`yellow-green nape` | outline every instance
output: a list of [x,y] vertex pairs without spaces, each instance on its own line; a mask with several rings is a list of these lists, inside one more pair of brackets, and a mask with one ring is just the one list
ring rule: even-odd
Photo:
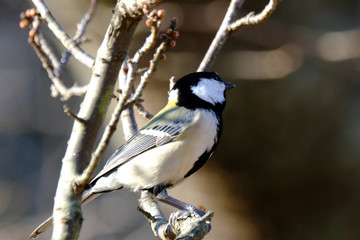
[[169,103],[165,106],[168,107],[175,107],[177,105],[178,101],[179,100],[174,100],[170,102],[167,102]]

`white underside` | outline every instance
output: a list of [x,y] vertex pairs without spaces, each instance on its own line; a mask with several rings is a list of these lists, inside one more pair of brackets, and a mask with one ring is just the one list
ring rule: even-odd
[[[117,184],[120,184],[126,188],[129,188],[135,191],[146,188],[150,188],[161,183],[166,184],[175,184],[184,178],[187,172],[192,168],[194,164],[203,153],[211,149],[217,136],[218,121],[215,115],[212,111],[204,110],[196,110],[195,119],[194,123],[175,141],[171,142],[159,147],[152,149],[141,154],[118,168],[117,173],[112,175],[117,177]],[[112,181],[116,179],[101,179],[107,181]]]

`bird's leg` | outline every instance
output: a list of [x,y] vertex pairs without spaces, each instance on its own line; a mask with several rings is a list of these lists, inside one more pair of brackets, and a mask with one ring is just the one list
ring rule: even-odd
[[196,207],[181,201],[172,197],[168,195],[166,189],[164,188],[154,196],[160,201],[167,204],[172,206],[181,210],[186,210],[194,213],[197,217],[201,217],[206,214],[205,213],[205,212],[197,208]]

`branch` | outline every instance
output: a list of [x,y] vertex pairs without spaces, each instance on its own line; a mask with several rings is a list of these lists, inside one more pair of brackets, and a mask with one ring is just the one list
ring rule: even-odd
[[72,112],[70,110],[65,104],[63,107],[65,113],[70,117],[74,119],[74,120],[79,122],[83,124],[86,124],[86,121],[84,119],[80,118],[77,116]]
[[[61,63],[57,57],[53,49],[48,42],[39,31],[37,31],[38,33],[36,36],[38,37],[39,47],[42,49],[45,56],[44,55],[45,59],[47,57],[51,63],[52,68],[54,75],[58,78],[60,77],[61,69]],[[60,84],[64,86],[62,83]],[[60,88],[63,86],[59,87]]]
[[[77,116],[87,122],[85,125],[76,121],[74,123],[72,133],[69,140],[65,155],[62,161],[62,166],[55,198],[54,209],[53,213],[54,219],[54,225],[52,239],[77,239],[81,226],[82,219],[81,214],[81,190],[76,192],[73,186],[73,181],[77,176],[81,175],[88,164],[91,157],[91,153],[95,143],[99,129],[104,118],[110,99],[112,98],[114,86],[119,72],[120,67],[128,51],[130,42],[142,15],[142,6],[146,3],[151,7],[159,3],[159,0],[142,0],[136,1],[124,0],[117,2],[108,28],[103,41],[98,51],[92,70],[93,72],[88,86],[88,90],[81,105],[81,108]],[[44,16],[51,16],[51,14],[40,4],[40,13]],[[67,38],[68,43],[74,44],[74,41]],[[44,2],[40,1],[33,1],[39,4]],[[72,50],[72,54],[77,55]]]
[[[134,93],[134,82],[136,78],[144,69],[138,69],[138,65],[140,61],[147,52],[154,47],[155,44],[158,37],[159,28],[164,15],[164,10],[154,10],[149,13],[148,6],[144,5],[143,12],[147,15],[146,25],[151,28],[151,32],[140,49],[135,53],[133,58],[131,58],[124,64],[123,69],[120,73],[119,78],[119,86],[122,93],[124,92],[129,93],[128,88],[131,88],[131,94],[133,94],[127,103],[135,102],[136,108],[141,115],[147,118],[151,118],[152,116],[143,106],[141,103],[141,99],[142,93],[148,82],[156,70],[156,67],[159,61],[163,61],[166,59],[165,52],[168,47],[175,47],[176,44],[175,39],[179,37],[179,32],[175,30],[177,22],[176,18],[172,18],[170,25],[166,30],[166,34],[161,34],[160,39],[161,37],[162,42],[158,48],[157,48],[148,68],[141,76],[141,80]],[[137,132],[137,127],[132,107],[124,110],[121,117],[125,139],[128,139]],[[130,94],[126,95],[121,97],[129,98]],[[128,81],[130,84],[126,85]],[[123,86],[125,84],[127,88]]]
[[[77,44],[79,44],[85,41],[85,37],[84,37],[87,27],[91,20],[94,14],[95,10],[97,6],[97,0],[91,0],[88,10],[85,14],[83,18],[81,20],[77,25],[77,30],[73,39]],[[66,51],[63,55],[61,61],[64,65],[68,63],[69,59],[70,59],[71,53],[70,51]]]
[[77,31],[73,39],[76,43],[78,43],[82,42],[82,38],[83,38],[86,31],[86,29],[94,14],[95,10],[97,6],[97,0],[91,0],[88,10],[84,16],[81,20],[77,25]]
[[56,97],[61,96],[61,100],[64,101],[69,99],[74,96],[83,96],[87,90],[87,86],[80,87],[75,84],[72,88],[67,88],[61,80],[60,78],[61,72],[61,62],[57,57],[53,49],[48,42],[43,36],[39,28],[41,20],[39,15],[34,8],[26,10],[24,13],[21,14],[20,28],[24,28],[28,25],[30,28],[28,42],[34,49],[39,58],[42,63],[43,68],[47,71],[48,75],[52,82],[51,89],[51,96]]
[[145,118],[150,119],[154,116],[146,110],[140,101],[138,102],[136,102],[135,105],[137,110],[139,114]]
[[155,236],[162,240],[183,239],[189,239],[193,240],[202,239],[211,229],[211,225],[210,221],[214,214],[213,212],[207,212],[203,217],[197,217],[192,213],[188,211],[181,210],[171,214],[168,222],[167,220],[166,220],[159,207],[157,202],[153,199],[149,193],[143,192],[139,201],[139,205],[138,209],[148,220]]
[[[146,25],[151,28],[150,35],[146,39],[144,43],[140,49],[135,53],[133,58],[128,60],[129,61],[124,62],[124,66],[127,70],[121,71],[119,78],[119,86],[120,90],[124,91],[129,94],[122,97],[128,98],[133,91],[134,87],[134,83],[136,76],[139,72],[138,65],[140,61],[147,52],[154,47],[155,44],[158,37],[158,33],[164,13],[164,10],[154,10],[149,13],[149,7],[146,5],[144,5],[143,10],[147,16]],[[128,139],[136,133],[137,129],[137,125],[135,119],[133,108],[131,107],[123,111],[121,115],[121,120],[125,139]],[[131,84],[126,87],[123,86],[127,83]],[[131,87],[131,93],[127,91]],[[140,104],[139,100],[137,104]],[[145,109],[142,110],[146,111]]]
[[[123,102],[127,101],[132,92],[133,92],[135,77],[128,78],[129,67],[128,66],[129,62],[128,55],[127,57],[123,63],[122,67],[120,71],[118,79],[119,79],[119,91],[120,95],[119,96]],[[129,139],[132,135],[134,135],[137,130],[137,125],[132,107],[125,109],[122,111],[120,116],[121,120],[125,140]]]
[[93,66],[94,62],[94,58],[92,57],[79,47],[77,43],[73,39],[68,36],[56,20],[51,13],[43,0],[32,0],[33,3],[36,7],[41,16],[47,23],[49,28],[60,41],[66,49],[68,49],[71,53],[77,60],[90,68]]
[[273,11],[275,11],[276,7],[282,0],[270,0],[267,6],[260,13],[255,15],[254,11],[250,13],[246,16],[234,22],[228,27],[231,32],[236,30],[243,26],[250,25],[258,24],[264,21],[270,17]]
[[87,86],[83,87],[80,87],[76,85],[70,88],[67,88],[58,76],[57,70],[59,68],[53,66],[58,66],[58,61],[47,41],[43,38],[41,32],[32,37],[30,36],[28,40],[29,44],[33,47],[37,55],[42,63],[43,68],[47,71],[49,77],[52,82],[51,91],[51,96],[56,97],[61,96],[61,100],[64,101],[69,99],[74,96],[83,96],[87,90]]
[[241,7],[243,3],[243,0],[232,0],[230,4],[226,14],[220,27],[208,50],[201,63],[197,70],[198,72],[200,71],[204,71],[208,70],[215,60],[215,59],[219,53],[221,51],[222,47],[227,39],[229,34],[229,30],[228,27],[234,20],[237,13]]
[[260,14],[254,15],[254,12],[250,13],[246,16],[236,21],[235,22],[235,17],[237,13],[243,4],[244,0],[232,0],[230,4],[226,14],[220,27],[207,52],[197,70],[198,71],[207,71],[211,67],[226,41],[230,33],[238,29],[242,26],[261,23],[267,19],[275,9],[277,5],[282,1],[280,0],[270,0],[268,4]]

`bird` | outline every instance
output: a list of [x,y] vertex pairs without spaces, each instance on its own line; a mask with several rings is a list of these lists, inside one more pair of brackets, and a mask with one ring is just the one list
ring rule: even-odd
[[[166,189],[174,186],[190,176],[202,167],[214,151],[222,134],[223,126],[222,116],[226,103],[226,90],[236,86],[231,83],[224,82],[216,72],[195,72],[186,75],[175,82],[169,93],[167,105],[161,110],[142,128],[121,146],[115,152],[107,161],[103,168],[87,185],[82,196],[82,203],[85,204],[101,194],[124,188],[134,192],[146,192],[152,194],[156,199],[179,209],[191,211],[198,216],[203,216],[204,212],[191,205],[171,197],[167,193]],[[31,233],[30,238],[34,238],[51,227],[53,218],[49,217]]]

